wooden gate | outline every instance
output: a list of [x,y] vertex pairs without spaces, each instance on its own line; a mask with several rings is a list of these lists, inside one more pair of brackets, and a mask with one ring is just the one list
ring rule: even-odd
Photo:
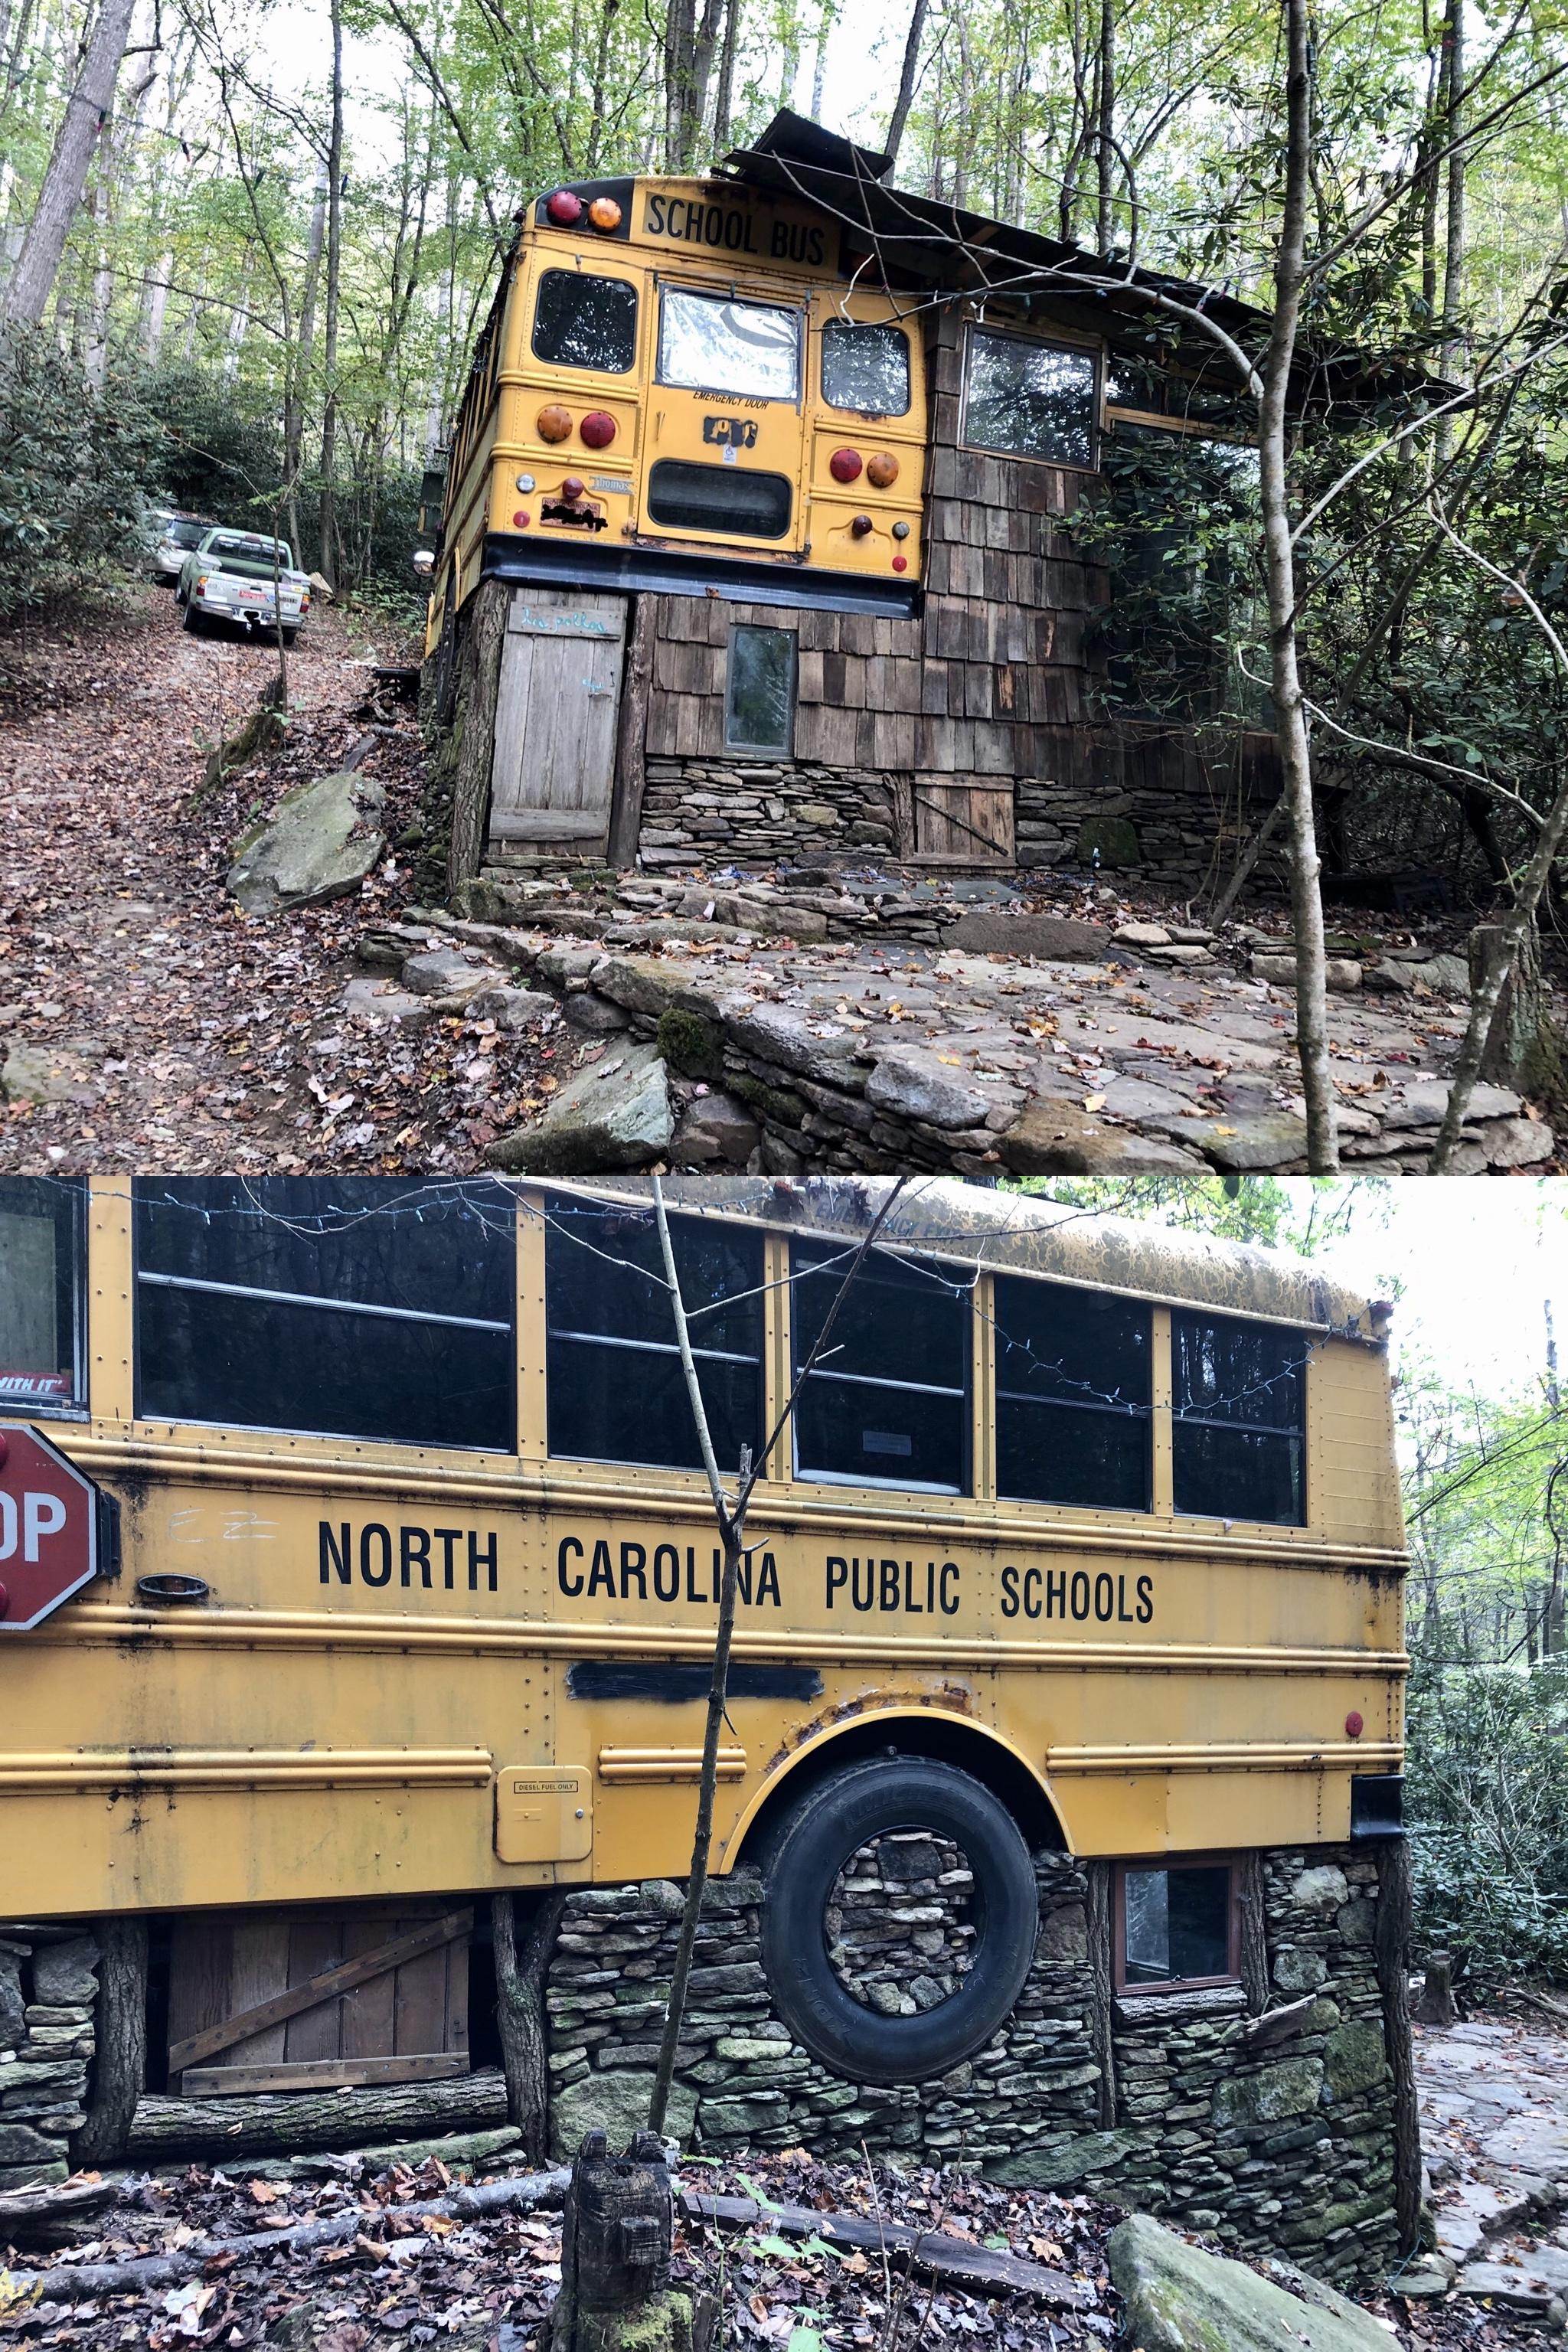
[[512,592],[501,654],[495,724],[489,835],[491,846],[501,857],[604,852],[607,843],[627,602],[623,596],[519,589]]
[[1015,788],[1011,780],[963,781],[917,773],[913,781],[915,856],[923,863],[949,865],[1013,865],[1015,861]]
[[469,2072],[468,2021],[468,1948],[474,1913],[430,1902],[233,1914],[212,1921],[196,1916],[176,1923],[171,1948],[168,2063],[171,2091],[191,2096],[442,2079]]

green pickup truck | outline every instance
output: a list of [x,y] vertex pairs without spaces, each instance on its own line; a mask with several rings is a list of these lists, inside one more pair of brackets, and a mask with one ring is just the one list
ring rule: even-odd
[[224,621],[270,635],[279,628],[284,646],[292,646],[310,606],[309,577],[295,569],[289,544],[265,535],[218,528],[208,530],[183,563],[176,589],[176,602],[183,607],[185,630],[200,634],[210,621]]

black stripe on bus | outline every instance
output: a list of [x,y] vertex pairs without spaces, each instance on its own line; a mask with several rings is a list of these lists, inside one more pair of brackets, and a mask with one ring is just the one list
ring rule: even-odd
[[[712,1677],[708,1664],[646,1663],[595,1660],[575,1662],[567,1672],[568,1695],[580,1699],[638,1699],[672,1704],[694,1702],[707,1697]],[[733,1663],[728,1671],[727,1696],[734,1699],[780,1699],[809,1701],[821,1696],[824,1686],[821,1675],[811,1668]]]
[[698,555],[650,547],[629,549],[595,547],[579,541],[550,541],[523,533],[490,532],[484,541],[480,576],[531,586],[570,586],[587,591],[643,592],[700,595],[710,590],[724,600],[798,608],[864,613],[879,617],[913,618],[921,606],[917,584],[892,583],[859,575],[804,572],[795,566],[718,555]]

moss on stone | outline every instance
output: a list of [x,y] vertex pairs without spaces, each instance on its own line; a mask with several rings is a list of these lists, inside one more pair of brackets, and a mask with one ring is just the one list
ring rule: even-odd
[[803,1125],[806,1107],[796,1095],[771,1087],[748,1072],[731,1071],[725,1080],[730,1091],[775,1123],[795,1127]]
[[720,1025],[691,1011],[669,1005],[659,1015],[657,1033],[658,1048],[668,1065],[687,1077],[712,1084],[723,1082],[723,1036]]
[[1325,2048],[1325,2070],[1331,2090],[1339,2098],[1376,2084],[1384,2079],[1386,2063],[1382,2027],[1365,2020],[1352,2020],[1342,2024],[1329,2036]]
[[1097,849],[1102,866],[1113,867],[1133,867],[1142,861],[1138,832],[1131,821],[1121,816],[1086,817],[1079,825],[1076,847],[1077,862],[1089,865]]

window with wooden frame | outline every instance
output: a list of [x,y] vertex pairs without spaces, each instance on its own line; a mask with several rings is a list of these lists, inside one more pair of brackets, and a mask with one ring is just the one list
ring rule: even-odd
[[728,653],[725,710],[725,749],[787,755],[792,752],[796,700],[797,636],[794,630],[739,623],[731,628]]
[[1115,1989],[1120,1993],[1184,1990],[1240,1980],[1239,1864],[1234,1857],[1204,1855],[1160,1864],[1126,1863],[1116,1865],[1114,1875],[1113,1953]]
[[967,447],[1089,471],[1098,470],[1100,358],[1096,350],[974,325],[967,331],[962,441]]

